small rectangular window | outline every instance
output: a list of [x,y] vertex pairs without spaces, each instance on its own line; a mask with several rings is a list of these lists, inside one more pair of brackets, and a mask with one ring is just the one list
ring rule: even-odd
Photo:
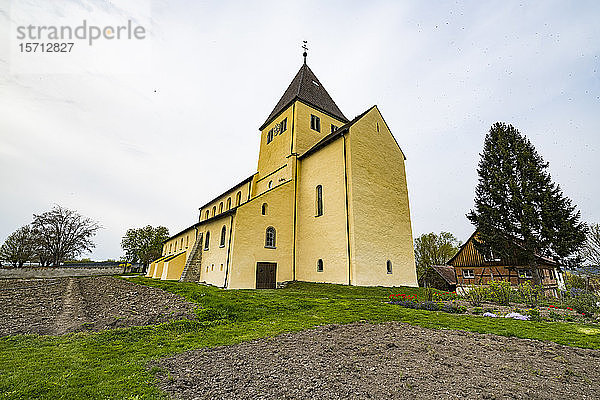
[[528,269],[521,269],[517,271],[520,278],[532,278],[532,271]]
[[474,270],[472,269],[464,269],[463,272],[463,277],[466,278],[474,278]]
[[271,142],[273,139],[273,129],[272,129],[268,131],[267,136],[267,144]]
[[322,191],[322,187],[323,186],[319,185],[316,188],[316,215],[317,217],[323,215],[323,206]]
[[320,118],[317,116],[311,114],[311,129],[316,131],[320,132]]
[[281,121],[280,126],[280,133],[283,133],[287,128],[287,118],[285,118],[285,119]]
[[335,132],[338,128],[339,130],[339,127],[335,125],[331,124],[331,133]]

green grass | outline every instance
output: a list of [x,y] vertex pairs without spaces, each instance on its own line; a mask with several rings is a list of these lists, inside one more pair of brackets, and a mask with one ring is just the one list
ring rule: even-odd
[[57,337],[29,335],[0,338],[0,399],[20,399],[43,398],[51,399],[94,398],[133,399],[166,397],[156,388],[154,377],[148,369],[148,363],[153,359],[195,348],[233,344],[253,339],[330,323],[349,323],[362,320],[374,322],[399,321],[434,329],[456,329],[551,341],[565,345],[600,349],[600,330],[597,326],[555,322],[535,322],[487,318],[407,309],[385,303],[390,293],[423,294],[418,288],[367,288],[320,284],[296,283],[282,290],[222,290],[210,287],[132,277],[131,281],[157,287],[179,294],[202,307],[198,312],[200,321],[177,321],[149,327],[138,327],[94,333],[83,333]]

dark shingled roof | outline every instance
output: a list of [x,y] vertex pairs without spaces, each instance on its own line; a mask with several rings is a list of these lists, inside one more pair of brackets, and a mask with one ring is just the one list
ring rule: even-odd
[[264,123],[259,129],[262,130],[267,125],[296,99],[301,100],[318,109],[344,122],[348,120],[341,111],[312,71],[307,64],[304,63],[277,104]]
[[454,267],[450,266],[432,265],[431,268],[439,274],[448,284],[452,285],[456,285],[457,283]]

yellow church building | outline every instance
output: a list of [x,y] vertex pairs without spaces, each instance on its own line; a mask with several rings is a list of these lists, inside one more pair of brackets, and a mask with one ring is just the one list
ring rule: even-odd
[[275,107],[259,130],[261,136],[257,172],[202,206],[198,221],[165,241],[162,257],[151,263],[146,276],[162,279],[201,282],[225,288],[273,288],[290,281],[322,282],[366,286],[417,286],[405,167],[405,156],[377,107],[373,106],[350,121],[346,118],[307,64],[305,58],[304,63]]

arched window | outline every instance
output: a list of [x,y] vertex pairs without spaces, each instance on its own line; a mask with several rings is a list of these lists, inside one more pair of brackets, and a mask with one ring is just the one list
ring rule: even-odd
[[209,217],[209,210],[206,210],[205,217],[205,219],[208,219]]
[[212,211],[212,215],[215,216],[216,214],[216,206],[213,206]]
[[231,198],[228,198],[227,201],[227,210],[231,209]]
[[386,264],[387,270],[387,274],[392,274],[392,262],[389,260],[388,259]]
[[265,247],[268,248],[275,248],[276,246],[276,232],[275,228],[269,226],[266,230],[265,243]]
[[209,230],[208,232],[207,230],[205,240],[204,250],[209,250],[210,234]]
[[186,249],[189,245],[189,235],[186,235]]
[[239,206],[241,202],[241,192],[237,192],[236,197],[236,206]]
[[263,203],[261,212],[263,216],[264,215],[267,215],[267,210],[268,206],[267,203]]
[[268,183],[268,187],[269,189],[272,188],[273,184],[273,182],[271,179]]
[[317,272],[323,272],[323,260],[321,259],[320,258],[317,262]]
[[317,184],[316,189],[316,216],[320,216],[323,215],[323,209],[322,190],[322,186]]
[[224,247],[225,246],[226,228],[227,227],[223,226],[221,232],[220,243],[220,247]]
[[223,202],[220,202],[219,207],[219,213],[222,213],[223,211]]

